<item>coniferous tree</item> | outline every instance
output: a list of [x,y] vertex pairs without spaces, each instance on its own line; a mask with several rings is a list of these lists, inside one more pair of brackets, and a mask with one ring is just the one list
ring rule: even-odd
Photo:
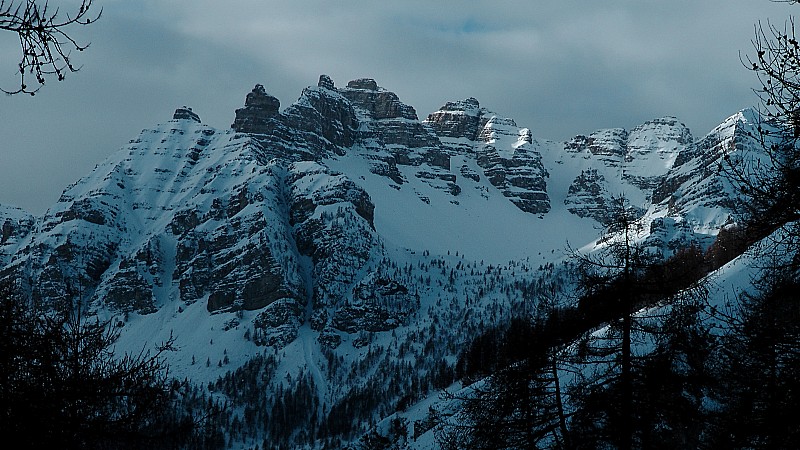
[[453,416],[440,418],[437,439],[442,448],[503,449],[560,447],[564,441],[561,427],[563,412],[558,380],[558,372],[553,370],[555,364],[552,343],[539,324],[530,320],[514,319],[503,334],[498,345],[498,351],[502,356],[497,362],[497,367],[492,374],[475,383],[463,394],[458,395],[446,393],[447,397],[461,402],[462,408]]
[[[0,396],[0,430],[7,435],[25,436],[25,444],[33,448],[119,449],[130,448],[176,448],[208,445],[214,434],[200,428],[200,419],[187,409],[181,409],[180,404],[189,405],[191,391],[186,384],[170,379],[162,355],[172,344],[171,339],[153,353],[145,352],[135,355],[114,355],[112,346],[118,334],[110,324],[86,317],[81,307],[68,307],[61,311],[39,311],[7,283],[0,287]],[[197,414],[204,414],[205,410],[198,407]]]
[[577,380],[568,392],[572,410],[569,422],[569,433],[575,448],[670,448],[670,442],[692,441],[700,433],[688,426],[684,412],[700,404],[702,391],[691,387],[691,383],[702,378],[706,372],[704,354],[708,347],[707,330],[698,317],[704,304],[705,292],[699,283],[707,268],[701,250],[694,245],[679,250],[667,260],[662,260],[640,243],[641,228],[637,210],[629,206],[623,196],[613,201],[606,235],[591,253],[575,253],[582,289],[579,310],[581,320],[586,329],[577,342],[574,358]]
[[717,406],[712,412],[712,430],[709,448],[748,448],[781,449],[795,448],[800,439],[800,425],[793,418],[800,414],[800,305],[797,294],[800,284],[794,271],[770,272],[758,284],[756,293],[743,295],[730,329],[724,336],[717,355],[719,387],[713,391],[712,398]]
[[581,340],[576,363],[589,365],[593,369],[583,370],[581,382],[571,392],[578,406],[572,421],[572,434],[579,449],[610,445],[623,450],[629,450],[634,447],[637,429],[634,401],[634,379],[637,375],[637,361],[634,352],[634,312],[654,289],[645,278],[648,269],[654,266],[653,256],[637,241],[637,234],[641,232],[636,210],[629,205],[624,196],[613,199],[603,246],[591,253],[572,252],[578,264],[583,295],[581,302],[586,314],[596,314],[610,321],[605,332],[597,333],[588,331]]
[[704,402],[710,391],[716,384],[713,354],[717,342],[706,320],[706,290],[701,286],[697,286],[682,293],[672,300],[666,311],[654,320],[655,329],[651,330],[652,350],[643,356],[634,396],[639,417],[640,438],[638,447],[649,449],[669,449],[702,448],[708,418]]

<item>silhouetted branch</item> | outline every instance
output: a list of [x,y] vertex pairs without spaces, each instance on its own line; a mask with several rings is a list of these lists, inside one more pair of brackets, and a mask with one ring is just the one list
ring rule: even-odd
[[55,75],[58,81],[63,80],[67,71],[75,72],[80,69],[72,64],[71,55],[72,50],[84,51],[90,44],[81,44],[69,34],[73,25],[88,25],[98,20],[102,13],[102,7],[96,16],[91,8],[94,0],[82,0],[75,13],[64,13],[57,7],[52,7],[47,0],[43,4],[34,0],[16,1],[0,0],[0,29],[16,33],[19,39],[21,54],[18,70],[20,81],[19,88],[12,90],[0,89],[7,94],[25,93],[33,95],[44,85],[48,76]]

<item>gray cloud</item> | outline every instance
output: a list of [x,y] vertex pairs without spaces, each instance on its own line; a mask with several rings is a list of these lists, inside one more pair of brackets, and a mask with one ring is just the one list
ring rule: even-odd
[[[102,21],[75,32],[93,45],[75,58],[84,68],[61,83],[48,84],[36,97],[0,97],[0,203],[15,204],[38,214],[55,201],[62,189],[147,127],[168,120],[176,107],[190,105],[207,124],[226,129],[254,83],[261,83],[286,106],[322,73],[330,74],[339,85],[358,77],[370,76],[415,107],[422,119],[447,101],[475,96],[487,107],[533,129],[538,137],[561,140],[607,126],[631,128],[653,117],[676,115],[700,137],[729,115],[756,102],[751,90],[757,79],[739,63],[739,51],[749,52],[754,23],[760,19],[784,20],[796,8],[763,0],[676,0],[669,2],[645,0],[484,2],[473,0],[438,2],[411,0],[400,2],[299,0],[290,2],[192,0],[150,1],[105,0]],[[0,34],[0,84],[12,84],[16,48],[14,40]]]

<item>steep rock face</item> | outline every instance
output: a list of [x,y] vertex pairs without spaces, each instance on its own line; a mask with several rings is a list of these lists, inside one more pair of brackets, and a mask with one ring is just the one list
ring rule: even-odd
[[608,212],[607,208],[609,200],[608,195],[607,183],[604,176],[598,173],[597,169],[592,168],[583,171],[572,183],[569,188],[568,195],[563,202],[567,205],[568,211],[580,217],[589,217],[594,219],[601,223],[606,223],[608,219]]
[[530,131],[526,128],[518,129],[513,120],[494,117],[487,119],[478,137],[485,143],[478,152],[477,162],[492,185],[501,190],[505,196],[523,211],[534,214],[546,214],[550,209],[550,201],[547,191],[546,179],[549,175],[543,165],[541,155],[535,148]]
[[396,94],[379,87],[376,80],[366,78],[350,81],[345,88],[340,90],[340,93],[354,105],[366,111],[374,120],[393,119],[397,119],[402,118],[414,121],[418,120],[414,108],[401,102]]
[[[661,185],[654,190],[653,197],[656,213],[667,216],[683,224],[683,229],[690,229],[692,238],[704,245],[710,245],[716,230],[729,223],[739,194],[726,177],[723,169],[727,163],[726,157],[733,161],[739,161],[743,164],[750,164],[764,156],[764,151],[758,139],[757,126],[768,126],[760,122],[757,114],[752,110],[746,109],[732,116],[677,157],[673,169]],[[654,232],[666,232],[655,228]]]
[[136,311],[145,314],[155,313],[157,309],[157,301],[154,294],[154,288],[163,286],[163,253],[160,245],[160,241],[156,236],[148,241],[132,255],[120,255],[117,267],[110,270],[110,274],[101,281],[101,291],[105,292],[104,304],[117,311],[128,312]]
[[312,319],[320,330],[330,325],[327,319],[350,304],[351,288],[371,260],[378,255],[379,239],[374,229],[373,218],[374,207],[367,193],[346,177],[334,172],[321,164],[310,162],[299,162],[289,166],[291,217],[299,253],[310,258],[311,266],[312,309],[314,313]]
[[[382,88],[372,79],[359,79],[348,82],[347,88],[339,89],[339,93],[346,98],[362,115],[362,121],[367,123],[367,129],[362,139],[373,140],[380,146],[399,147],[410,150],[438,146],[439,142],[437,138],[419,123],[415,109],[401,102],[396,94]],[[400,156],[401,164],[412,161],[413,157],[408,156],[409,152],[404,152],[405,158]]]
[[[174,277],[178,280],[181,299],[190,302],[207,296],[207,309],[211,312],[242,309],[247,310],[258,310],[281,298],[289,297],[302,300],[302,289],[298,286],[287,285],[287,274],[265,243],[270,237],[263,231],[269,227],[263,213],[256,212],[251,215],[232,220],[227,215],[221,220],[210,218],[185,234],[177,237],[177,243]],[[290,254],[282,254],[282,258],[290,258]],[[243,235],[250,238],[242,239]]]
[[274,128],[273,119],[279,114],[280,102],[277,98],[267,93],[263,85],[257,84],[251,92],[247,94],[244,107],[236,110],[236,117],[231,128],[238,132],[256,134],[266,134]]
[[36,222],[33,216],[18,208],[0,205],[0,267],[3,267],[9,263],[12,255],[16,252],[19,245],[33,230]]
[[12,277],[22,281],[22,288],[29,291],[33,300],[42,304],[54,306],[79,296],[91,295],[112,262],[129,229],[123,216],[126,206],[120,202],[119,192],[122,188],[116,182],[113,186],[117,192],[94,191],[86,195],[75,195],[80,188],[80,184],[74,185],[63,193],[58,203],[39,220],[38,232],[29,236],[19,248],[4,272],[4,277]]
[[657,187],[672,168],[677,157],[689,146],[693,145],[693,138],[689,129],[674,117],[668,117],[649,121],[633,129],[630,133],[627,140],[627,151],[625,156],[624,175],[630,182],[641,189],[652,190]]
[[[352,146],[356,139],[356,130],[359,125],[355,111],[349,102],[334,89],[329,89],[325,87],[310,87],[303,90],[300,99],[288,108],[282,116],[282,121],[289,129],[301,132],[304,138],[294,143],[309,142],[314,153],[314,143],[327,151],[340,154],[348,147]],[[315,157],[322,156],[326,153],[316,151]]]
[[[444,148],[452,155],[469,155],[475,157],[478,164],[491,184],[502,191],[503,195],[523,211],[534,214],[546,214],[550,209],[550,201],[547,191],[546,179],[548,175],[529,129],[518,127],[512,119],[501,117],[481,107],[476,98],[469,98],[462,101],[448,102],[437,111],[429,115],[424,124],[439,136]],[[480,174],[467,172],[469,179],[480,180]]]
[[546,187],[546,181],[547,173],[543,166],[541,156],[537,152],[528,150],[522,147],[516,149],[511,158],[503,158],[492,146],[487,146],[478,158],[478,164],[484,169],[484,174],[493,185],[502,191],[507,198],[523,211],[534,214],[544,214],[550,210],[550,202]]
[[599,130],[589,135],[578,135],[563,144],[564,154],[573,159],[582,159],[589,168],[585,169],[572,181],[565,202],[569,211],[581,217],[590,217],[603,223],[607,220],[602,207],[614,196],[625,195],[628,201],[643,212],[652,204],[661,201],[653,195],[663,184],[682,154],[691,151],[694,144],[691,133],[686,126],[672,116],[648,121],[630,131],[619,128]]
[[316,160],[332,154],[343,154],[346,148],[352,146],[357,137],[358,120],[351,104],[336,91],[330,78],[322,75],[318,86],[304,89],[299,99],[283,111],[279,112],[280,101],[266,93],[262,85],[257,85],[247,96],[244,108],[236,110],[236,118],[231,127],[235,131],[252,135],[260,144],[264,155],[292,160]]
[[429,115],[425,121],[426,125],[433,129],[438,136],[446,138],[463,139],[470,141],[478,141],[478,134],[481,129],[481,118],[482,114],[480,105],[477,99],[471,97],[462,101],[448,102],[437,111]]

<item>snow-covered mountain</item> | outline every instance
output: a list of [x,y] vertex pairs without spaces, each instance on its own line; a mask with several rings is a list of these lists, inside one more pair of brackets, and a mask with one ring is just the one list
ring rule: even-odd
[[666,255],[693,243],[707,249],[722,226],[731,221],[734,191],[718,170],[724,155],[756,149],[754,111],[738,112],[698,141],[676,117],[657,118],[630,130],[600,130],[559,143],[536,138],[536,133],[484,108],[473,98],[448,103],[421,121],[414,109],[371,79],[357,79],[340,88],[325,74],[286,109],[259,84],[247,96],[228,131],[209,127],[188,107],[178,108],[172,119],[143,132],[63,193],[58,202],[39,218],[12,207],[0,207],[0,260],[3,276],[13,278],[37,301],[50,305],[80,297],[101,318],[117,318],[122,331],[117,349],[136,351],[174,335],[180,350],[170,356],[171,373],[204,384],[268,355],[271,367],[259,381],[268,399],[304,386],[312,392],[315,427],[346,440],[367,430],[369,424],[403,410],[451,381],[456,356],[472,333],[534,305],[538,291],[561,276],[554,268],[565,256],[565,248],[593,244],[608,219],[610,199],[623,194],[641,213],[645,231],[639,238]]

